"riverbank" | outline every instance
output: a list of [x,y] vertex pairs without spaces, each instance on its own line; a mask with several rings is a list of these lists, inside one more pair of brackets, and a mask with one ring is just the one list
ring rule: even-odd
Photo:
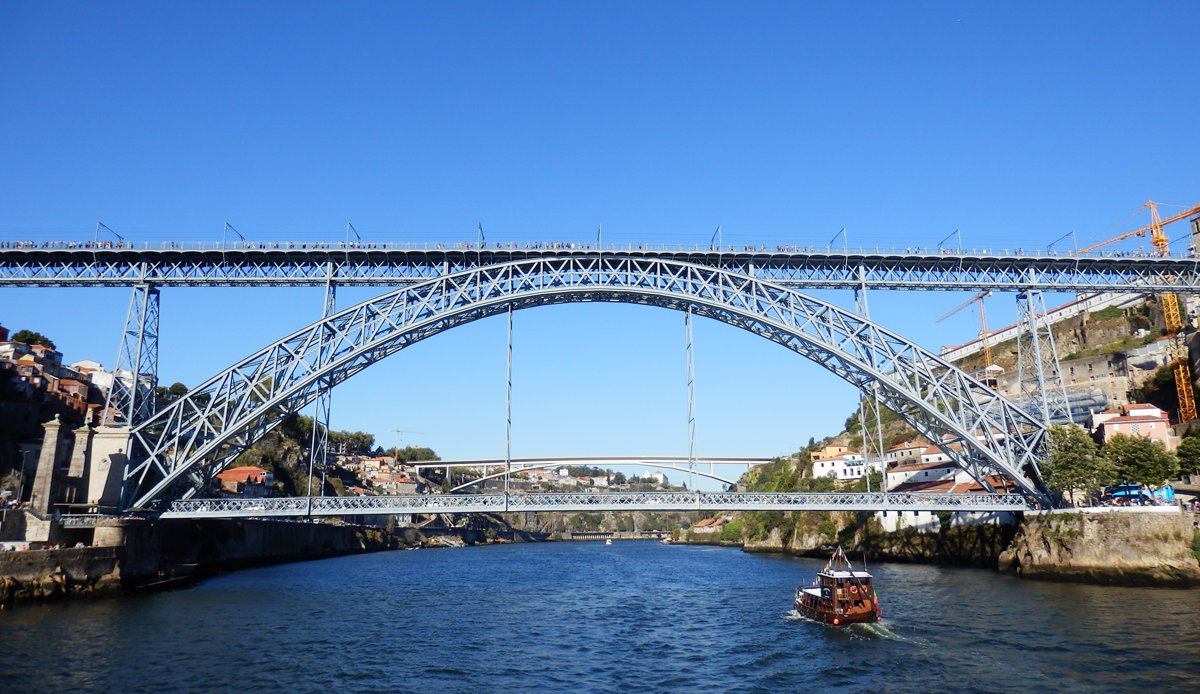
[[991,523],[955,524],[948,513],[935,530],[910,528],[885,533],[871,513],[789,513],[767,518],[744,514],[720,532],[680,532],[675,540],[682,544],[740,547],[746,553],[780,554],[797,557],[828,558],[839,544],[850,556],[871,561],[989,568],[1030,580],[1133,586],[1178,587],[1200,586],[1200,518],[1174,507],[1145,507],[1060,510],[1028,513],[1016,525]]
[[1022,578],[1045,581],[1089,583],[1103,585],[1174,587],[1200,587],[1200,566],[1196,548],[1196,519],[1193,514],[1183,513],[1176,507],[1150,507],[1145,509],[1111,508],[1059,510],[1026,514],[1019,532],[1011,545],[1000,557],[999,569]]
[[51,550],[16,551],[0,553],[0,605],[78,598],[112,597],[139,591],[178,587],[205,577],[249,567],[395,549],[413,542],[378,528],[321,523],[257,520],[181,521],[115,520],[96,527],[94,546]]
[[747,553],[781,554],[799,557],[828,558],[839,544],[848,554],[874,561],[996,568],[1001,554],[1009,545],[1016,533],[1016,526],[989,523],[957,524],[949,517],[941,521],[936,532],[911,527],[886,533],[871,513],[837,512],[799,512],[777,514],[745,514],[719,531],[689,531],[679,533],[677,541],[687,544],[739,547]]

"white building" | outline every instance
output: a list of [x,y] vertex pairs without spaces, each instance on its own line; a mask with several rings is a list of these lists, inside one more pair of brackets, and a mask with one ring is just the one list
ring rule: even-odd
[[893,446],[886,451],[884,457],[888,465],[892,466],[915,462],[919,460],[922,452],[928,447],[928,444],[922,441],[906,441]]
[[[941,494],[986,493],[986,489],[972,478],[950,458],[946,452],[935,446],[930,446],[922,452],[921,461],[899,465],[886,472],[886,484],[889,492]],[[876,518],[887,533],[906,528],[914,528],[923,532],[937,532],[941,527],[941,520],[933,511],[889,511],[875,513]],[[986,523],[1013,524],[1017,522],[1015,514],[1007,512],[956,512],[950,518],[951,527]],[[1001,490],[1014,487],[1010,482],[1006,485],[1005,480],[997,476],[990,476],[987,481],[993,488]],[[959,444],[952,444],[946,447],[958,448]]]
[[813,477],[834,477],[839,480],[852,480],[861,478],[866,473],[866,461],[860,453],[849,451],[833,457],[813,462]]
[[898,466],[887,471],[886,484],[889,491],[897,489],[900,485],[937,482],[956,481],[959,473],[966,474],[956,463],[946,460],[940,461],[915,463]]

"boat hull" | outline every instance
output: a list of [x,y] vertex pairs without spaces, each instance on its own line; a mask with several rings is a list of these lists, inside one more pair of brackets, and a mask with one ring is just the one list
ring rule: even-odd
[[795,609],[801,614],[810,619],[836,626],[858,623],[873,623],[881,620],[882,614],[877,597],[874,593],[856,588],[851,591],[812,587],[798,590],[794,602]]
[[813,607],[804,603],[808,602],[798,599],[793,603],[797,612],[810,619],[835,626],[843,626],[858,623],[874,623],[882,620],[881,613],[876,607],[866,608],[856,608],[844,609],[839,613],[831,606],[818,605]]

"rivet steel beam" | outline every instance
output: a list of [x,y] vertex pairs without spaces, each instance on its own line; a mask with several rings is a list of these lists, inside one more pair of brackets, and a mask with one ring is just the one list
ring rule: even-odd
[[[127,286],[148,283],[161,286],[325,286],[329,264],[337,266],[337,285],[395,287],[473,268],[536,259],[601,258],[599,250],[490,248],[370,248],[289,248],[282,247],[218,249],[64,249],[18,248],[0,249],[0,287]],[[775,252],[769,251],[649,250],[633,248],[627,250],[604,249],[603,259],[648,259],[696,264],[739,273],[796,288],[833,289],[952,290],[1010,292],[1033,290],[1068,292],[1200,293],[1200,259],[1191,257],[1122,257],[1118,255],[1050,256],[995,254],[931,254],[888,252]]]

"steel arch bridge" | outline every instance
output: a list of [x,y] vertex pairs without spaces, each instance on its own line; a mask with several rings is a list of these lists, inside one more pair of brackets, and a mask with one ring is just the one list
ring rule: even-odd
[[1036,466],[1048,433],[1043,424],[975,379],[913,343],[861,317],[787,287],[732,270],[665,259],[600,256],[546,256],[469,268],[406,286],[327,317],[252,354],[132,429],[122,497],[122,510],[154,508],[166,501],[190,499],[230,462],[289,415],[315,400],[320,390],[344,381],[373,363],[416,342],[471,321],[512,310],[572,302],[622,302],[691,311],[763,336],[811,359],[862,390],[871,389],[876,397],[932,442],[958,441],[959,447],[943,446],[949,455],[989,490],[988,475],[1004,474],[1019,487],[1019,491],[1043,504],[1049,501]]

